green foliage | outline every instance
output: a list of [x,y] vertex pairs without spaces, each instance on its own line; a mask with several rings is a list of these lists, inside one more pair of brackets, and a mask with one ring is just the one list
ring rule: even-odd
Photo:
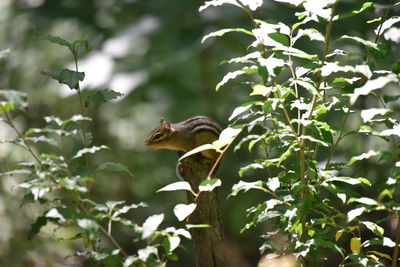
[[[8,171],[0,174],[1,176],[10,175],[23,175],[26,180],[17,186],[26,192],[22,200],[22,205],[29,203],[39,205],[44,211],[32,225],[28,235],[29,239],[33,239],[47,224],[52,224],[59,228],[75,227],[78,232],[69,240],[81,240],[85,252],[76,252],[75,256],[85,257],[84,265],[101,264],[108,266],[165,266],[166,261],[179,259],[175,252],[181,241],[181,236],[190,240],[191,236],[187,230],[170,227],[163,229],[159,228],[164,219],[164,214],[151,215],[141,225],[127,218],[126,213],[148,205],[143,203],[126,205],[124,201],[108,201],[104,203],[98,203],[89,198],[92,184],[97,174],[105,172],[123,172],[132,177],[131,171],[122,163],[106,161],[95,166],[90,166],[89,157],[109,147],[102,145],[95,145],[86,125],[92,120],[85,115],[86,109],[102,102],[107,102],[123,95],[111,90],[103,90],[89,96],[84,106],[79,83],[84,79],[85,73],[66,69],[41,73],[77,90],[81,109],[81,113],[64,120],[55,116],[48,116],[44,118],[46,125],[42,128],[31,128],[22,133],[13,121],[12,112],[18,109],[27,110],[27,94],[12,90],[0,90],[0,112],[4,117],[2,121],[9,125],[17,136],[14,140],[1,140],[1,142],[10,142],[24,147],[34,161],[18,163]],[[134,237],[139,248],[146,241],[146,246],[129,255],[113,236],[112,231],[117,225],[127,227]],[[77,59],[89,51],[89,43],[85,40],[80,40],[70,43],[60,37],[52,36],[47,36],[40,38],[62,46],[68,47],[77,65]],[[51,146],[50,152],[41,151],[42,147],[34,148],[37,143],[45,143]],[[100,241],[103,237],[107,238],[116,249],[111,249],[102,245]]]
[[[235,109],[230,117],[232,125],[245,125],[242,133],[237,139],[236,151],[248,143],[248,150],[257,157],[256,147],[265,152],[263,156],[240,168],[239,177],[252,177],[257,170],[263,170],[261,179],[259,175],[250,182],[241,180],[233,186],[230,197],[240,197],[239,191],[248,194],[256,190],[264,191],[268,200],[247,209],[249,221],[242,231],[248,231],[257,224],[265,223],[273,227],[273,231],[261,234],[265,241],[261,249],[283,254],[292,253],[303,266],[323,266],[330,263],[324,252],[337,253],[341,259],[337,264],[343,266],[358,264],[365,266],[382,266],[398,254],[398,244],[394,245],[384,228],[389,216],[373,222],[365,218],[379,210],[398,217],[398,212],[393,206],[394,191],[398,184],[399,173],[395,165],[399,161],[397,151],[399,132],[399,123],[387,100],[398,101],[390,96],[390,85],[399,85],[397,62],[391,69],[379,64],[379,60],[386,58],[391,51],[382,39],[382,34],[398,21],[398,17],[383,17],[376,20],[380,23],[375,32],[376,36],[374,41],[346,34],[335,40],[331,38],[332,30],[339,21],[361,14],[374,7],[374,2],[365,2],[357,9],[346,11],[341,1],[327,2],[278,0],[295,6],[305,11],[292,10],[298,21],[293,24],[256,19],[253,11],[260,6],[249,7],[244,1],[209,1],[199,10],[231,3],[244,10],[252,22],[253,29],[221,29],[207,35],[204,39],[221,36],[230,32],[240,32],[253,37],[246,55],[223,61],[240,65],[237,69],[226,74],[217,85],[217,90],[229,83],[233,85],[240,75],[247,74],[244,82],[250,89],[249,100]],[[343,140],[353,138],[368,140],[378,137],[388,144],[384,147],[376,147],[357,153],[349,148],[350,156],[343,162],[336,162],[336,155]],[[380,165],[391,166],[386,178],[391,181],[377,190],[369,189],[378,182],[368,175],[361,177],[357,174],[355,165],[378,160]],[[351,53],[343,50],[348,39],[362,48],[363,53]],[[306,35],[313,44],[306,49],[297,40]],[[275,235],[284,235],[288,240],[282,244],[274,244]],[[353,236],[348,243],[338,242],[341,236],[349,234]],[[350,117],[359,117],[362,122],[354,125],[349,124]],[[393,256],[388,255],[384,247],[384,242],[393,248]],[[315,23],[320,24],[318,28],[325,28],[324,34],[316,30]],[[363,227],[371,231],[368,235],[364,234]],[[312,29],[308,24],[309,20],[315,22]],[[370,248],[371,242],[379,247]]]

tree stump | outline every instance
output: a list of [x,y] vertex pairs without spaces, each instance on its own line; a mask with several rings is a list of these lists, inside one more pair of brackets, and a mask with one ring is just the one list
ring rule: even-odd
[[[191,229],[191,232],[194,243],[195,253],[195,261],[196,267],[224,267],[223,238],[224,238],[221,215],[218,205],[218,199],[216,189],[211,192],[202,192],[196,201],[197,205],[196,209],[190,216],[188,222],[190,224],[206,224],[211,227],[205,228],[197,228]],[[213,164],[212,162],[207,161],[204,157],[199,154],[195,154],[182,160],[178,167],[177,171],[184,180],[190,183],[191,187],[196,191],[201,182],[206,178]],[[195,198],[189,191],[187,197],[189,203],[194,203]]]

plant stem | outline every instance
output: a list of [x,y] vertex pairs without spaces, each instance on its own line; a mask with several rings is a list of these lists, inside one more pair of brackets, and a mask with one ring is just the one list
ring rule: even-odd
[[[29,143],[27,141],[25,137],[18,129],[13,122],[7,111],[1,106],[0,107],[6,118],[6,121],[9,126],[14,130],[17,135],[23,142],[29,152],[33,157],[40,167],[43,165],[42,162],[39,157],[33,150]],[[98,228],[102,231],[104,235],[108,237],[113,244],[119,249],[124,256],[128,256],[128,255],[122,248],[115,239],[111,236],[106,229],[104,229],[100,224]],[[79,210],[86,215],[90,214],[82,204],[80,200],[76,197],[72,191],[67,191],[67,192],[76,205]],[[54,184],[58,184],[57,181],[52,175],[48,174],[47,176]]]
[[400,217],[398,214],[397,219],[396,241],[396,245],[395,245],[392,257],[392,267],[397,267],[397,260],[399,255],[399,251],[400,235]]

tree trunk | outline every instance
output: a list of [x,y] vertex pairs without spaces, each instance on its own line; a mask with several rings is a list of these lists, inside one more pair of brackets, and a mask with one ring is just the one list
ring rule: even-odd
[[[196,201],[197,207],[195,211],[189,216],[189,224],[206,224],[210,226],[206,228],[197,228],[191,229],[192,238],[194,242],[196,267],[224,267],[223,246],[223,230],[220,209],[219,211],[217,194],[216,190],[209,192],[202,192]],[[186,158],[178,165],[177,170],[181,177],[189,183],[195,191],[198,190],[199,185],[207,176],[212,166],[212,163],[205,161],[201,155],[197,154],[187,158]],[[195,201],[194,196],[190,193],[187,194],[189,204]]]

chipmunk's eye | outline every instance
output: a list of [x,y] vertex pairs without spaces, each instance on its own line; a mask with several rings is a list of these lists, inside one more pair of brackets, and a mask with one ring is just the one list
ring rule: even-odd
[[155,139],[153,140],[157,140],[161,139],[162,136],[163,138],[163,134],[161,133],[156,133],[153,138]]

